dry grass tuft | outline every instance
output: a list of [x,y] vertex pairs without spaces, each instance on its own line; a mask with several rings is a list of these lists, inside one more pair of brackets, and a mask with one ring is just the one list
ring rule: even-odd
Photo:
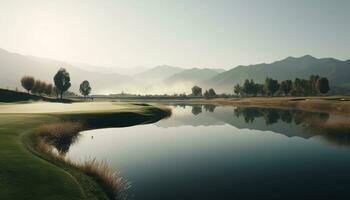
[[58,123],[46,124],[45,124],[39,127],[38,131],[38,135],[40,139],[44,141],[46,143],[51,145],[55,147],[59,153],[64,154],[68,151],[71,144],[75,142],[77,137],[78,137],[80,131],[84,130],[83,129],[82,125],[78,122],[56,122]]
[[[57,147],[57,142],[62,142],[62,138],[69,138],[76,137],[82,129],[82,127],[79,123],[73,122],[63,122],[61,123],[56,123],[52,124],[44,125],[40,127],[38,132],[39,140],[37,146],[38,149],[55,160],[63,163],[68,166],[76,169],[93,178],[97,182],[99,183],[106,193],[111,199],[119,200],[123,200],[127,198],[127,192],[130,187],[129,182],[123,179],[118,173],[111,169],[106,161],[99,161],[95,158],[90,158],[83,162],[79,162],[73,161],[64,156]],[[57,151],[53,148],[54,146]]]
[[86,174],[92,177],[99,183],[100,183],[110,197],[116,199],[116,200],[125,199],[127,198],[127,191],[130,187],[130,183],[126,181],[116,172],[111,169],[106,161],[99,161],[95,158],[87,160],[83,163],[78,165],[78,168],[84,172]]
[[56,122],[58,123],[46,124],[45,124],[39,127],[38,134],[41,138],[50,140],[58,138],[63,137],[69,136],[70,137],[78,134],[82,129],[82,125],[78,122]]

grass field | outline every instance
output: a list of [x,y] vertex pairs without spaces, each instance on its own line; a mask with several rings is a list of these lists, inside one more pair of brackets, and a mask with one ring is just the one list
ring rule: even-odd
[[[152,106],[121,103],[84,103],[76,104],[36,103],[34,104],[29,103],[25,104],[0,104],[0,195],[1,199],[21,200],[32,199],[58,200],[61,199],[108,199],[105,193],[98,183],[88,176],[75,169],[49,158],[35,148],[36,142],[36,132],[38,127],[43,124],[47,124],[59,121],[80,121],[85,127],[85,129],[95,128],[127,126],[156,121],[169,114],[169,111]],[[36,108],[31,111],[32,106]]]

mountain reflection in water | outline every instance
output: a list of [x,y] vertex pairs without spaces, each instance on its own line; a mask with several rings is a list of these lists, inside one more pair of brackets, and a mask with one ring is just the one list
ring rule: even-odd
[[114,169],[120,171],[122,176],[132,182],[130,200],[179,200],[246,199],[349,199],[350,167],[350,149],[346,148],[349,144],[349,119],[344,116],[338,116],[317,112],[309,112],[285,109],[261,108],[203,105],[185,105],[171,105],[173,112],[172,116],[152,124],[120,128],[111,128],[91,130],[82,132],[77,140],[70,148],[66,155],[70,159],[78,161],[89,156],[108,161]]

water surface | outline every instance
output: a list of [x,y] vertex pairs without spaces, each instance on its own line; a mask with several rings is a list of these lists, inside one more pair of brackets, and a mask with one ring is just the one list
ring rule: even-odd
[[348,199],[350,194],[350,153],[348,138],[343,135],[331,134],[325,134],[319,129],[319,125],[335,118],[325,113],[317,113],[287,110],[256,108],[217,107],[212,105],[173,106],[173,114],[170,118],[162,120],[154,124],[142,125],[124,128],[116,128],[92,130],[83,132],[76,142],[70,146],[67,156],[76,160],[83,160],[89,157],[95,157],[106,160],[127,179],[131,182],[130,199],[141,200],[162,200],[259,199]]

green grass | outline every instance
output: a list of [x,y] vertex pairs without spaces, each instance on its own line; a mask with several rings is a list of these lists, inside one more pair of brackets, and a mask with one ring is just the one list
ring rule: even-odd
[[[20,114],[0,114],[0,195],[1,199],[21,200],[28,199],[40,199],[51,200],[68,199],[72,200],[77,199],[108,199],[103,189],[94,179],[75,169],[49,157],[35,148],[37,143],[36,136],[37,128],[41,125],[64,120],[68,121],[73,120],[83,121],[88,129],[92,128],[113,127],[126,126],[155,121],[167,115],[168,113],[152,106],[145,106],[129,105],[129,107],[106,112],[102,111],[84,111],[84,114],[77,112],[72,113],[48,114],[32,114],[28,113]],[[89,123],[97,120],[97,123],[89,124]],[[104,122],[102,125],[98,122]]]

